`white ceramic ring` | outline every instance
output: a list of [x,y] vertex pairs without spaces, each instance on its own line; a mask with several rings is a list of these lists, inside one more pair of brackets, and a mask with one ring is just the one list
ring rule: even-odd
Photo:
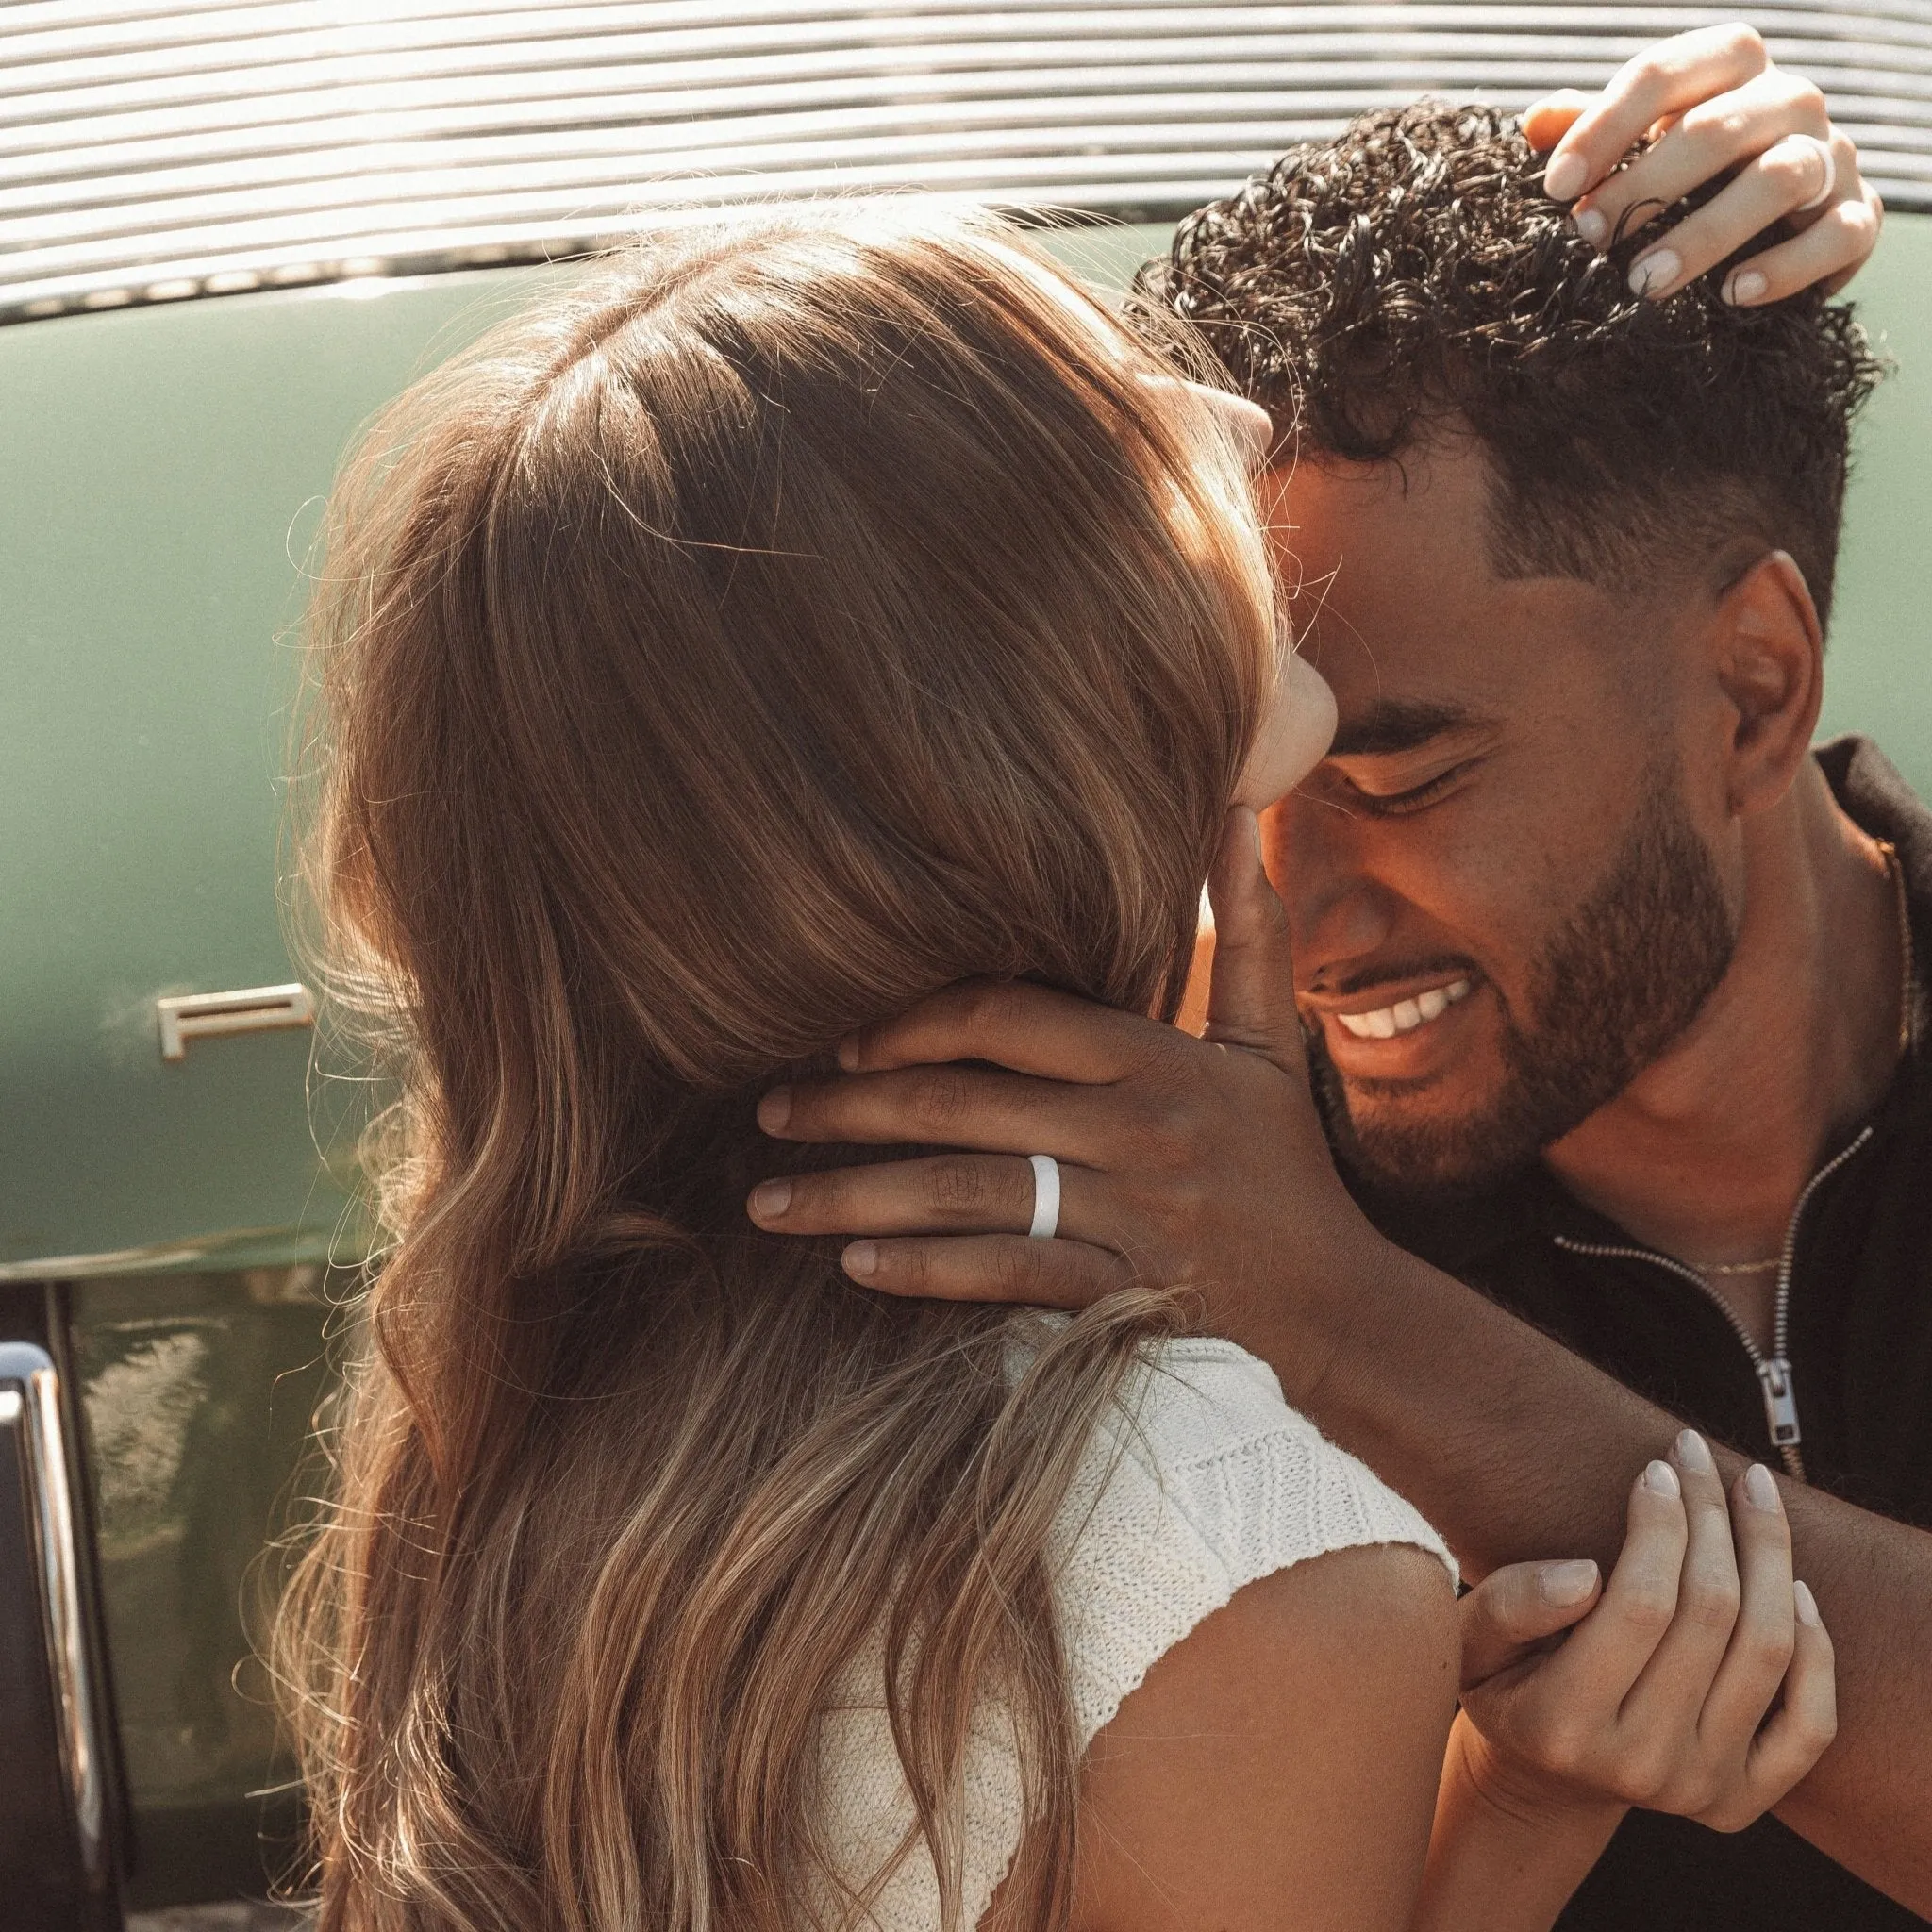
[[1056,1158],[1046,1155],[1036,1154],[1028,1157],[1034,1175],[1034,1203],[1028,1237],[1037,1240],[1050,1240],[1056,1238],[1060,1208],[1061,1184],[1059,1168]]
[[1777,143],[1777,147],[1802,146],[1817,156],[1823,167],[1822,184],[1808,199],[1797,205],[1792,212],[1807,212],[1823,207],[1833,197],[1836,188],[1836,163],[1830,145],[1824,141],[1807,134],[1794,133],[1785,137]]

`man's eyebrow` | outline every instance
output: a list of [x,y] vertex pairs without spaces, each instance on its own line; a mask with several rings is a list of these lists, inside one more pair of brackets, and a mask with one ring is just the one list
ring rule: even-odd
[[1379,699],[1360,714],[1342,720],[1327,755],[1331,757],[1372,756],[1413,751],[1439,736],[1482,724],[1485,720],[1459,704],[1424,700]]

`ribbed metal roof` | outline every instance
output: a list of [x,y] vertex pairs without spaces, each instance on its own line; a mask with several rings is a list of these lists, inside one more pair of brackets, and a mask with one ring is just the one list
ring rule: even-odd
[[[0,7],[0,320],[275,284],[569,253],[612,239],[662,210],[842,191],[908,188],[1142,219],[1173,216],[1238,183],[1295,140],[1334,131],[1351,113],[1429,91],[1518,106],[1556,85],[1596,86],[1646,41],[1737,12],[1690,7],[1449,4],[1174,4],[1174,0],[1014,0],[981,8],[938,0],[289,0],[285,3],[18,0]],[[1773,3],[1748,10],[1780,59],[1820,81],[1892,207],[1932,208],[1932,0],[1813,7]]]

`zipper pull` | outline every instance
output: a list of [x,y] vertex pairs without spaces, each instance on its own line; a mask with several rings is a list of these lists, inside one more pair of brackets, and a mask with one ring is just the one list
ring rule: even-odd
[[1757,1362],[1757,1371],[1760,1382],[1771,1440],[1774,1445],[1781,1449],[1797,1444],[1801,1439],[1791,1364],[1781,1357],[1771,1357]]

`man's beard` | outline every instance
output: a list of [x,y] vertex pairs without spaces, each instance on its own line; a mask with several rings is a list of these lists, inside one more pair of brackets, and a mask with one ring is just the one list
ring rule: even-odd
[[1555,935],[1530,974],[1526,1024],[1503,1006],[1503,1086],[1493,1100],[1476,1112],[1453,1120],[1354,1119],[1343,1085],[1318,1033],[1310,1041],[1311,1060],[1329,1129],[1341,1158],[1372,1184],[1409,1194],[1473,1189],[1517,1172],[1614,1098],[1687,1028],[1729,968],[1737,934],[1714,862],[1685,814],[1669,773],[1657,773],[1626,841],[1594,891]]

